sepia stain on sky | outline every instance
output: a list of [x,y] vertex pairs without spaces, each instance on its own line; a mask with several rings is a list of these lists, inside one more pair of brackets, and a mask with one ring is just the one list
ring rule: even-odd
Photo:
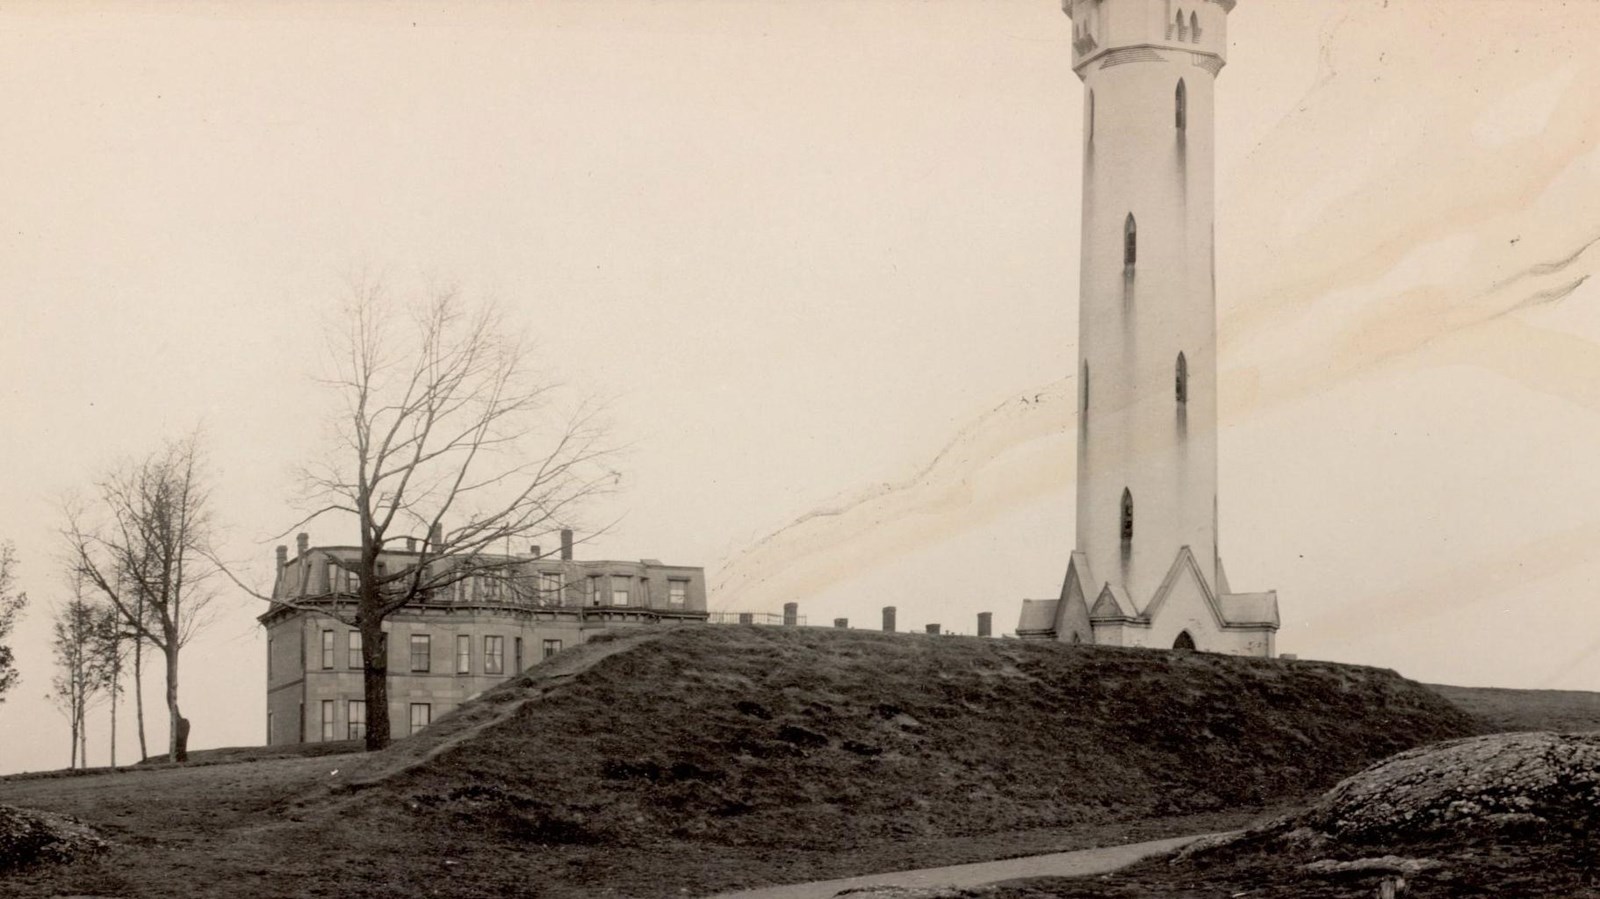
[[[292,467],[319,452],[325,403],[313,381],[324,326],[353,271],[379,271],[400,287],[439,277],[500,300],[537,339],[541,365],[578,389],[612,397],[625,489],[585,518],[620,523],[590,545],[592,554],[707,566],[715,609],[765,611],[794,599],[809,620],[872,627],[887,604],[909,630],[931,621],[970,634],[980,610],[1009,630],[1022,598],[1055,595],[1073,542],[1072,447],[1082,87],[1070,70],[1070,26],[1053,2],[554,2],[531,5],[10,3],[0,10],[0,74],[13,88],[0,97],[0,297],[0,404],[9,427],[0,449],[0,536],[17,542],[34,607],[17,633],[24,682],[0,707],[0,772],[61,765],[67,724],[49,705],[48,603],[61,599],[59,502],[107,465],[199,424],[208,432],[228,553],[266,583],[273,546],[294,520]],[[1588,4],[1438,0],[1244,0],[1230,17],[1231,56],[1218,90],[1218,282],[1221,331],[1221,549],[1234,587],[1280,591],[1283,652],[1385,666],[1430,682],[1600,690],[1593,584],[1600,583],[1600,478],[1592,461],[1600,441],[1600,221],[1600,66]],[[217,621],[185,654],[185,701],[198,747],[259,742],[264,721],[264,644],[249,600],[229,596]],[[310,528],[315,542],[348,542],[333,522]],[[104,760],[104,720],[92,720],[91,759]]]

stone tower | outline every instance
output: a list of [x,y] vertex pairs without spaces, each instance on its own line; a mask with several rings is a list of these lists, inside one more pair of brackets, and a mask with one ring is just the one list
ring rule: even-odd
[[[1084,86],[1082,227],[1079,316],[1076,549],[1054,618],[1054,637],[1082,642],[1189,645],[1222,651],[1270,652],[1271,637],[1247,650],[1236,638],[1267,625],[1260,610],[1231,621],[1217,546],[1217,380],[1214,224],[1214,102],[1216,78],[1225,63],[1227,18],[1236,0],[1063,0],[1072,24],[1073,65]],[[1213,611],[1170,635],[1153,620],[1174,590],[1193,594]],[[1274,596],[1270,627],[1277,628]]]

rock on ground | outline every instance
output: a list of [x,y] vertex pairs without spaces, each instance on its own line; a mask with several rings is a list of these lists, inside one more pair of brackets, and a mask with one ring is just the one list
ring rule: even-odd
[[41,863],[64,862],[80,856],[97,853],[110,845],[93,828],[67,816],[0,804],[0,874]]
[[1600,734],[1512,733],[1451,741],[1402,752],[1341,782],[1301,817],[1298,823],[1340,841],[1387,840],[1395,837],[1418,836],[1476,828],[1507,830],[1526,828],[1588,828],[1600,806]]
[[1301,869],[1316,876],[1385,872],[1410,876],[1442,867],[1438,860],[1394,855],[1388,850],[1465,845],[1469,838],[1486,838],[1499,845],[1563,843],[1588,853],[1600,837],[1600,732],[1573,734],[1532,732],[1494,735],[1448,741],[1402,752],[1345,779],[1305,810],[1247,831],[1195,842],[1176,855],[1174,864],[1249,848],[1291,853],[1310,862]]

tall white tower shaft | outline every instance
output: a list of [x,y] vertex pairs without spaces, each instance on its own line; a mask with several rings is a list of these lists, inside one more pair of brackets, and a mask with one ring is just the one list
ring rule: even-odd
[[1064,0],[1073,25],[1074,67],[1085,88],[1082,246],[1080,294],[1077,546],[1098,581],[1120,587],[1138,610],[1157,593],[1182,547],[1188,547],[1213,593],[1222,593],[1217,562],[1217,380],[1214,234],[1214,163],[1213,104],[1215,79],[1225,62],[1227,17],[1235,0]]

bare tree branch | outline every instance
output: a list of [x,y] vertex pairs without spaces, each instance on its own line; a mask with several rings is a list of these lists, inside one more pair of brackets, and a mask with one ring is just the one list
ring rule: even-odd
[[[573,526],[584,502],[610,490],[617,475],[603,462],[609,454],[599,407],[587,402],[569,416],[554,410],[557,386],[531,369],[532,352],[520,335],[511,334],[493,304],[470,305],[453,285],[433,289],[406,310],[391,302],[381,280],[354,283],[338,327],[328,329],[328,368],[318,380],[339,398],[329,454],[301,468],[301,484],[309,512],[283,533],[334,515],[351,522],[359,535],[357,558],[317,555],[316,562],[350,572],[357,583],[353,608],[339,605],[335,595],[304,595],[299,584],[278,583],[271,593],[250,589],[228,572],[233,583],[275,606],[329,615],[361,630],[369,749],[388,743],[387,660],[382,633],[383,620],[406,606],[429,600],[472,578],[491,578],[519,596],[537,596],[539,586],[526,584],[521,560],[504,553],[503,546]],[[391,542],[423,535],[419,551],[385,556]],[[296,570],[303,571],[314,560],[302,553]]]

